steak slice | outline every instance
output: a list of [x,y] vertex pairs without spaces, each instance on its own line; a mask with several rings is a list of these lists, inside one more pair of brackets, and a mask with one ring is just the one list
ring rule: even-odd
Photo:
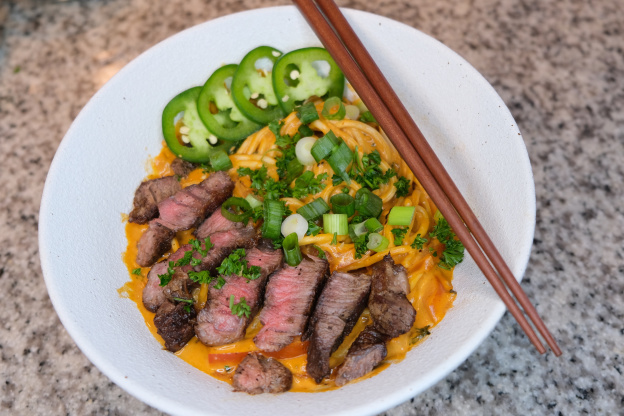
[[335,382],[337,386],[342,386],[350,381],[363,376],[367,374],[375,368],[378,364],[384,360],[387,355],[386,342],[390,338],[374,329],[374,325],[370,325],[363,330],[358,336],[349,349],[344,363],[338,368],[337,375]]
[[133,223],[144,224],[154,218],[158,215],[158,203],[173,195],[181,189],[180,182],[173,176],[149,180],[142,182],[136,190],[133,202],[133,208],[129,215],[128,221]]
[[318,291],[328,271],[328,262],[315,257],[306,258],[296,267],[286,266],[271,276],[266,290],[265,301],[265,306],[260,314],[260,321],[264,325],[255,337],[254,342],[259,349],[270,352],[278,351],[290,344],[297,335],[301,335],[307,322]]
[[197,226],[207,215],[215,211],[227,198],[231,196],[234,186],[233,182],[227,173],[220,171],[212,174],[206,179],[198,184],[189,186],[181,190],[171,197],[164,200],[158,205],[161,223],[176,232]]
[[171,242],[175,235],[174,231],[163,225],[156,219],[149,222],[149,227],[142,235],[137,246],[138,250],[136,260],[137,264],[143,267],[147,267],[153,264],[164,254],[171,249]]
[[235,228],[243,228],[245,225],[241,222],[234,222],[227,219],[223,216],[221,212],[221,208],[219,208],[210,216],[195,230],[194,234],[197,238],[202,240],[207,237],[217,232],[221,232],[228,231]]
[[[198,339],[207,346],[218,346],[235,342],[243,338],[247,327],[260,308],[263,298],[264,289],[268,276],[282,265],[283,255],[281,250],[274,250],[272,246],[267,249],[257,247],[246,251],[246,258],[249,266],[259,266],[261,270],[260,278],[253,280],[249,280],[244,277],[236,275],[225,276],[226,284],[220,289],[211,286],[206,307],[200,311],[195,329]],[[229,305],[231,295],[235,296],[234,302],[238,303],[243,297],[250,308],[250,315],[246,317],[233,315]]]
[[307,373],[318,383],[331,372],[329,364],[330,356],[342,342],[345,336],[350,333],[366,305],[371,285],[371,277],[363,273],[344,273],[334,272],[325,285],[317,303],[306,334],[310,336],[310,343],[308,349],[308,358],[306,366]]
[[408,300],[409,284],[405,268],[401,265],[396,265],[390,255],[386,255],[383,260],[373,265],[373,277],[368,305],[376,329],[392,338],[396,337],[409,331],[414,324],[416,312],[412,305]]
[[162,201],[158,205],[160,217],[151,221],[148,228],[141,237],[138,243],[137,263],[143,267],[150,266],[167,251],[171,248],[171,242],[176,232],[188,229],[197,225],[209,214],[222,204],[231,194],[234,185],[230,177],[224,172],[215,172],[199,184],[190,186],[177,192],[172,196]]
[[278,361],[272,358],[268,358],[258,353],[250,352],[243,360],[237,368],[233,377],[233,386],[235,391],[242,391],[250,394],[273,393],[281,393],[289,390],[292,385],[292,374],[288,368]]
[[182,302],[176,304],[166,300],[158,309],[154,319],[154,323],[157,329],[157,333],[162,337],[165,342],[165,348],[170,351],[175,352],[184,347],[195,334],[193,329],[195,322],[196,313],[192,305]]
[[171,167],[175,175],[179,177],[185,177],[197,167],[193,162],[186,161],[180,158],[175,158],[171,164]]
[[258,242],[260,235],[256,229],[252,226],[248,226],[243,228],[236,228],[228,231],[215,233],[210,236],[211,242],[214,246],[202,260],[201,264],[194,267],[196,271],[208,270],[212,274],[225,258],[231,254],[234,249],[239,248],[249,249],[254,247]]

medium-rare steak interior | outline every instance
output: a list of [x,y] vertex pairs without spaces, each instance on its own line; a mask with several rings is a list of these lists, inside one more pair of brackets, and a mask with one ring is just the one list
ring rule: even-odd
[[280,362],[272,358],[268,358],[258,353],[249,353],[237,368],[233,378],[233,386],[235,390],[245,392],[250,394],[273,393],[281,393],[289,390],[292,385],[292,373]]

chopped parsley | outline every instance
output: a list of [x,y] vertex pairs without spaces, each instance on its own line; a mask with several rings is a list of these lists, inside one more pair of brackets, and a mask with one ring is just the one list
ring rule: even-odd
[[441,255],[439,266],[444,269],[450,270],[452,268],[463,261],[464,255],[464,246],[460,241],[456,239],[456,236],[445,218],[440,215],[437,223],[430,234],[430,237],[438,239],[440,243],[444,244],[444,249]]
[[315,177],[313,171],[306,171],[295,180],[295,184],[293,188],[289,187],[289,183],[282,181],[276,181],[272,178],[268,176],[266,166],[262,166],[259,170],[253,170],[249,168],[242,167],[237,170],[239,176],[249,176],[251,181],[251,188],[256,190],[256,194],[266,199],[277,200],[284,197],[292,197],[300,199],[312,194],[316,194],[324,189],[326,185],[324,182],[327,178],[327,174],[323,173]]
[[319,234],[322,229],[323,228],[316,224],[316,222],[308,220],[308,229],[306,233],[306,235],[310,235],[315,236]]
[[230,309],[232,314],[240,317],[244,315],[248,319],[250,315],[250,306],[246,302],[245,297],[241,297],[239,303],[234,303],[235,299],[235,295],[230,295],[229,304]]
[[313,171],[306,171],[300,176],[295,180],[295,186],[292,192],[292,197],[299,199],[305,198],[307,196],[311,194],[313,195],[323,190],[326,186],[324,182],[327,178],[327,173],[322,173],[315,177]]
[[397,190],[395,195],[398,197],[404,197],[408,195],[410,191],[411,187],[411,181],[409,180],[405,177],[401,176],[402,177],[399,177],[398,181],[394,183],[394,185],[396,189]]
[[362,235],[358,237],[352,242],[354,242],[355,252],[355,256],[354,254],[355,259],[358,259],[365,255],[368,250],[367,246],[369,233]]
[[245,258],[246,254],[245,249],[241,248],[235,250],[225,259],[217,269],[220,275],[228,276],[231,275],[238,275],[250,280],[257,280],[261,275],[261,268],[258,266],[248,266],[248,262]]
[[217,281],[215,285],[214,286],[215,289],[219,290],[224,286],[226,282],[224,278],[222,276],[218,276],[220,277],[217,277]]
[[186,306],[185,304],[184,308],[187,313],[191,313],[191,309],[194,303],[193,299],[187,299],[174,297],[173,300],[180,302],[186,303]]
[[318,246],[317,245],[313,245],[313,247],[317,249],[318,253],[318,257],[321,259],[326,259],[326,255],[324,251]]
[[189,278],[193,281],[200,284],[207,284],[211,282],[214,278],[211,276],[207,270],[206,270],[198,272],[194,271],[189,271],[188,274]]
[[403,244],[403,240],[408,230],[408,227],[398,227],[400,228],[395,228],[391,230],[391,231],[394,236],[394,244],[398,246]]
[[429,241],[425,238],[421,237],[420,233],[419,235],[418,233],[411,245],[411,247],[420,250],[422,250],[425,243],[426,243]]
[[415,335],[411,340],[410,343],[415,344],[420,341],[427,336],[431,334],[429,330],[430,326],[428,325],[422,328],[418,328],[411,332]]
[[184,256],[175,262],[174,265],[176,267],[184,266],[190,264],[192,257],[193,253],[192,249],[185,252]]
[[173,261],[169,261],[168,266],[167,273],[158,275],[158,276],[160,280],[160,286],[166,286],[171,280],[173,276],[174,272],[174,263]]
[[140,268],[135,268],[137,269],[133,269],[131,273],[134,275],[141,276],[142,269]]
[[228,372],[232,369],[231,368],[229,365],[225,365],[224,368],[225,371]]
[[396,176],[396,172],[392,169],[388,169],[385,173],[380,169],[381,159],[381,155],[376,149],[374,151],[368,154],[363,154],[360,160],[358,151],[354,151],[354,160],[353,167],[348,175],[363,187],[373,190],[379,189],[382,184],[387,184],[392,177]]
[[[202,245],[200,241],[198,240],[193,239],[189,241],[189,244],[193,247],[194,251],[196,251],[203,257],[205,257],[210,249],[215,245],[210,242],[210,237],[206,237],[204,240],[204,249],[202,249]],[[189,262],[191,261],[190,259]]]

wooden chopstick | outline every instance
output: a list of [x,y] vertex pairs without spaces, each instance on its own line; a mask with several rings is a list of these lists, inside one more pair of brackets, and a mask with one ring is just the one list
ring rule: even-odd
[[562,354],[554,338],[540,318],[538,313],[517,281],[506,263],[456,186],[420,130],[350,25],[333,0],[317,0],[318,7],[325,16],[345,46],[395,118],[435,178],[454,206],[473,235],[519,303],[557,357]]
[[[541,354],[546,351],[530,325],[510,295],[460,217],[433,175],[418,153],[389,109],[341,41],[314,2],[307,0],[293,0],[324,45],[341,68],[359,95],[385,131],[410,168],[417,176],[420,182],[438,207],[484,274],[501,298],[511,313]],[[555,342],[553,350],[556,354],[558,350]]]

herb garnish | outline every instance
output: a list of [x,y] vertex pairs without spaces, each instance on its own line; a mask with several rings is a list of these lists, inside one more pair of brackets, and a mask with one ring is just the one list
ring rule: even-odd
[[142,269],[140,268],[135,268],[137,269],[133,269],[131,273],[134,275],[141,276],[141,273]]
[[405,177],[401,176],[394,184],[397,190],[395,195],[398,197],[404,197],[408,195],[411,187],[411,181],[409,180]]
[[462,262],[464,257],[464,247],[462,243],[454,237],[456,236],[445,218],[440,216],[437,223],[430,234],[431,237],[437,238],[440,243],[444,244],[445,248],[441,255],[441,259],[439,266],[444,269],[449,270],[456,265]]
[[370,122],[377,123],[377,121],[370,111],[366,111],[360,114],[360,121],[365,122]]
[[392,169],[388,169],[385,173],[380,169],[381,159],[381,155],[376,149],[374,151],[368,154],[364,153],[360,160],[358,151],[354,152],[354,164],[348,175],[363,187],[373,190],[379,189],[382,184],[387,184],[392,177],[396,176],[396,172]]
[[261,268],[258,266],[248,266],[248,262],[245,258],[246,254],[245,249],[241,248],[233,251],[221,264],[217,269],[220,275],[228,276],[231,275],[238,275],[244,277],[249,280],[257,280],[261,275]]
[[186,305],[184,307],[185,311],[190,314],[194,301],[193,299],[187,299],[174,297],[173,300],[180,302],[186,303]]
[[419,250],[422,250],[425,243],[426,243],[429,241],[425,238],[421,237],[421,234],[417,234],[411,245],[411,247]]
[[356,238],[354,242],[355,252],[355,256],[354,254],[355,259],[358,259],[365,255],[368,250],[367,246],[369,233],[366,233]]
[[234,304],[235,296],[230,294],[229,305],[232,314],[240,317],[244,315],[245,317],[249,318],[250,314],[250,306],[246,302],[245,297],[241,297],[238,303]]
[[218,276],[220,277],[217,277],[217,281],[215,285],[214,286],[215,289],[219,290],[224,286],[226,282],[224,278],[222,276]]
[[320,231],[323,229],[313,221],[308,221],[308,230],[306,233],[306,235],[310,235],[315,236],[320,233]]
[[193,281],[200,284],[207,284],[211,282],[214,278],[215,277],[210,276],[209,272],[206,270],[198,272],[194,271],[189,271],[188,274],[189,278]]
[[174,263],[173,261],[169,261],[168,266],[167,273],[158,275],[158,276],[160,280],[160,286],[166,286],[171,280],[173,276],[174,272]]
[[398,227],[400,228],[395,228],[391,230],[391,231],[394,236],[394,244],[398,246],[403,244],[403,240],[408,230],[408,227]]
[[330,244],[331,245],[336,245],[337,243],[337,232],[335,232],[333,236],[333,238]]
[[318,257],[321,259],[326,259],[326,255],[324,251],[318,246],[317,245],[313,245],[313,247],[317,249],[318,253]]
[[410,343],[413,344],[417,343],[425,337],[431,334],[429,330],[430,326],[428,325],[420,329],[419,327],[412,332],[416,335],[411,339]]

